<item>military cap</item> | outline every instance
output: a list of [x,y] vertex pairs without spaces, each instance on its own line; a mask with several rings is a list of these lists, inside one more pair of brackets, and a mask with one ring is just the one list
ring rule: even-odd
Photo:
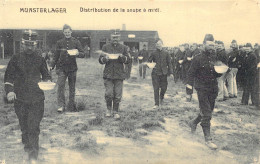
[[114,36],[116,37],[117,35],[119,37],[120,36],[120,32],[119,29],[115,29],[117,30],[112,30],[111,36],[115,37]]
[[38,36],[36,31],[30,30],[24,30],[22,36],[22,44],[29,44],[36,45],[37,43],[37,36]]
[[252,49],[252,47],[251,43],[245,43],[247,44],[243,47],[251,47]]
[[214,38],[212,34],[206,34],[204,38],[203,44],[204,43],[205,45],[206,41],[212,41],[213,43],[214,39]]
[[237,43],[237,41],[236,40],[232,40],[231,44],[232,43]]

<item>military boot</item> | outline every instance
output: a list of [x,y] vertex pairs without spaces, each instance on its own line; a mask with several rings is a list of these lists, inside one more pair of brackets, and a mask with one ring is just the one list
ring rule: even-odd
[[197,124],[201,121],[201,117],[199,114],[195,119],[191,120],[188,124],[189,125],[191,129],[191,133],[195,133],[197,126]]
[[114,118],[117,119],[121,118],[120,117],[119,113],[118,115],[119,109],[119,103],[115,103],[114,101],[113,106]]
[[205,126],[207,127],[203,126],[202,127],[205,139],[205,143],[208,148],[215,150],[217,149],[217,145],[213,143],[210,133],[210,126]]
[[107,104],[107,108],[106,115],[104,116],[108,117],[111,117],[112,115],[112,101],[107,101],[106,104]]

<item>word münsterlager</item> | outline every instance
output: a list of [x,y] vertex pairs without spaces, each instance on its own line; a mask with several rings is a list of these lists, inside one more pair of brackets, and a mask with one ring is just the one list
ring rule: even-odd
[[67,13],[66,10],[66,8],[20,8],[20,12],[25,13]]

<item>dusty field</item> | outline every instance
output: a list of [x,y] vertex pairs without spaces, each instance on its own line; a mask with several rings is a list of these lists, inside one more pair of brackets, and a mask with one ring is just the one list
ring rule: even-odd
[[[164,106],[159,111],[151,110],[154,104],[153,97],[153,91],[151,83],[150,74],[151,70],[148,70],[148,76],[146,80],[139,79],[137,75],[137,67],[134,67],[133,74],[133,78],[124,82],[123,100],[120,107],[122,117],[119,121],[112,118],[104,118],[103,114],[105,110],[104,89],[102,74],[103,67],[97,61],[97,59],[78,59],[79,68],[77,82],[77,94],[76,98],[78,106],[82,111],[75,113],[67,112],[63,114],[57,114],[56,95],[56,90],[45,92],[46,99],[45,104],[45,114],[41,124],[39,163],[59,163],[63,164],[86,163],[196,163],[220,163],[260,163],[259,155],[260,141],[259,134],[260,120],[259,122],[260,111],[251,106],[238,106],[242,95],[239,91],[239,98],[221,102],[217,102],[212,121],[212,136],[219,148],[215,151],[209,150],[204,144],[203,134],[199,125],[195,135],[190,135],[190,130],[187,125],[187,121],[196,116],[198,112],[198,104],[196,96],[194,95],[192,102],[186,102],[184,85],[180,83],[175,84],[172,79],[170,79]],[[11,163],[27,163],[27,156],[23,152],[18,121],[14,112],[12,104],[4,104],[1,100],[0,119],[0,162]],[[3,75],[5,68],[0,71],[0,78],[3,82]],[[57,80],[55,72],[53,72],[53,80]],[[6,64],[8,61],[1,61],[0,64]]]

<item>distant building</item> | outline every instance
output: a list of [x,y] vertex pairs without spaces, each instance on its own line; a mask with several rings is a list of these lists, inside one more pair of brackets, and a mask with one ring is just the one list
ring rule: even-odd
[[[80,40],[83,47],[89,47],[90,53],[94,58],[96,50],[101,50],[103,45],[110,42],[110,35],[112,32],[112,30],[73,30],[72,36],[73,36]],[[155,49],[155,43],[159,36],[157,31],[126,31],[122,30],[124,31],[120,31],[121,37],[121,43],[126,45],[130,47],[130,48],[134,47],[139,50],[143,49],[143,45],[147,46],[149,52]],[[22,34],[22,30],[10,30],[0,29],[0,42],[4,47],[4,53],[6,57],[11,56],[16,53],[20,52],[20,45]],[[37,48],[43,50],[54,50],[56,42],[63,37],[62,30],[36,30],[38,33],[38,43]],[[0,55],[2,55],[2,45]]]

